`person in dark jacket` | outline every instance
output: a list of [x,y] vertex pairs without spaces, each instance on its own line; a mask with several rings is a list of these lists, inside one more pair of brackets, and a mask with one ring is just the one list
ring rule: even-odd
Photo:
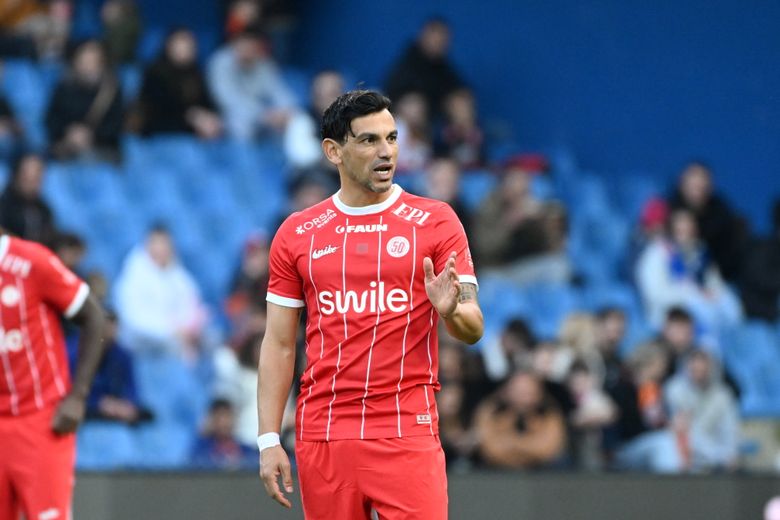
[[49,245],[55,234],[54,222],[52,212],[41,193],[45,165],[42,157],[32,153],[26,153],[17,157],[13,164],[11,177],[5,189],[0,197],[0,227],[19,237]]
[[202,71],[197,62],[197,44],[193,33],[186,29],[177,29],[170,33],[157,60],[145,70],[139,101],[140,131],[143,136],[165,133],[184,133],[195,134],[202,138],[207,139],[218,137],[222,131],[222,123],[210,94]]
[[121,89],[115,75],[108,69],[106,54],[101,44],[95,40],[89,40],[76,47],[71,61],[70,70],[55,88],[46,116],[46,123],[53,156],[62,160],[96,157],[111,159],[118,159],[119,139],[123,124],[123,105]]
[[434,117],[440,116],[443,110],[443,102],[450,93],[465,85],[457,71],[447,58],[450,41],[450,30],[445,20],[438,18],[431,18],[422,28],[416,41],[411,44],[392,68],[387,78],[385,88],[390,98],[397,100],[409,92],[419,92],[423,94]]
[[745,242],[744,226],[725,200],[714,191],[711,168],[701,161],[693,161],[686,165],[681,174],[679,184],[669,200],[671,210],[684,209],[692,212],[696,218],[701,235],[726,281],[734,281],[739,273],[740,252]]
[[774,322],[780,318],[780,198],[774,202],[773,213],[773,229],[771,235],[764,239],[756,239],[750,246],[745,256],[740,283],[740,292],[746,315],[750,318]]

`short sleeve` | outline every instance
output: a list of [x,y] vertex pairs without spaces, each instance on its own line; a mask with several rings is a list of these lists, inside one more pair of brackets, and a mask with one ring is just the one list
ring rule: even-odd
[[65,317],[69,319],[75,316],[81,309],[89,294],[89,288],[83,281],[65,266],[57,256],[48,250],[42,249],[40,254],[36,256],[34,264],[35,278],[41,299]]
[[269,255],[269,282],[266,300],[272,303],[287,307],[299,308],[304,306],[302,278],[296,268],[294,258],[289,249],[287,233],[292,232],[287,220],[278,230],[272,242]]
[[478,286],[474,265],[466,234],[462,224],[450,206],[445,204],[442,209],[442,218],[437,222],[434,235],[441,238],[437,243],[435,254],[433,259],[436,273],[440,272],[444,267],[449,256],[454,250],[457,254],[456,261],[456,269],[459,274],[459,281],[463,283],[471,283]]

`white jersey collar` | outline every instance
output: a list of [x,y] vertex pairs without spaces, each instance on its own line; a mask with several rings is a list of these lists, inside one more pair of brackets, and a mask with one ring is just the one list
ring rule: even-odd
[[0,238],[0,262],[4,258],[10,246],[10,237],[7,235],[2,235]]
[[339,196],[341,189],[332,196],[333,202],[339,211],[348,215],[367,215],[380,213],[391,207],[398,199],[404,190],[398,184],[393,184],[391,189],[393,190],[390,196],[385,201],[375,204],[366,206],[358,207],[349,206],[340,200]]

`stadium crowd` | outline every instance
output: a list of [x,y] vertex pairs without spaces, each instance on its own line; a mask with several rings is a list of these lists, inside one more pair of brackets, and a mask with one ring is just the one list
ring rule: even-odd
[[[0,197],[0,225],[16,235],[45,243],[86,280],[114,314],[106,334],[110,344],[89,402],[88,420],[79,437],[79,464],[81,468],[174,467],[237,469],[256,466],[256,395],[258,350],[264,330],[270,237],[285,216],[332,194],[337,179],[320,152],[319,126],[323,109],[351,84],[339,70],[317,71],[302,97],[286,76],[289,16],[282,2],[232,0],[225,14],[223,45],[201,61],[197,36],[185,27],[171,29],[155,58],[145,63],[135,54],[143,35],[143,20],[132,0],[108,0],[102,8],[102,37],[78,42],[67,38],[73,7],[71,0],[18,0],[0,8],[0,54],[11,61],[26,60],[42,70],[56,70],[43,120],[45,140],[37,142],[11,101],[0,96],[0,152],[10,174]],[[758,238],[718,191],[710,167],[700,160],[684,165],[672,190],[633,195],[628,229],[613,235],[599,228],[602,190],[595,178],[593,190],[566,187],[573,174],[552,157],[537,153],[498,153],[483,125],[473,91],[447,57],[451,33],[443,19],[430,19],[388,72],[383,89],[393,100],[401,148],[396,180],[407,189],[448,202],[465,225],[476,265],[489,334],[473,349],[440,333],[438,397],[441,439],[452,471],[476,468],[616,470],[643,470],[668,473],[739,470],[742,461],[741,421],[752,375],[737,363],[736,333],[746,322],[778,325],[780,295],[780,202],[774,207],[772,235]],[[115,277],[82,264],[93,244],[61,226],[44,193],[48,165],[124,164],[127,136],[143,141],[181,134],[199,144],[230,142],[271,145],[284,153],[283,165],[275,173],[286,185],[286,207],[247,235],[226,269],[231,280],[220,294],[208,293],[177,249],[181,238],[164,218],[151,224],[142,240],[129,249],[115,243],[125,257]],[[285,443],[294,443],[294,389],[289,399]],[[134,88],[118,70],[142,71]],[[590,246],[588,235],[606,234]]]

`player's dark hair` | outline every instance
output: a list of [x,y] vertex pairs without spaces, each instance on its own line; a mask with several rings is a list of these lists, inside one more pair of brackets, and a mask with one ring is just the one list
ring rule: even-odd
[[674,306],[667,311],[666,318],[666,322],[682,322],[690,324],[694,323],[691,314],[687,310],[683,308],[678,306]]
[[353,119],[382,111],[391,107],[391,100],[378,92],[369,90],[352,90],[338,97],[324,112],[322,121],[321,134],[323,139],[331,139],[341,144],[345,143],[349,134],[352,134],[351,125]]

